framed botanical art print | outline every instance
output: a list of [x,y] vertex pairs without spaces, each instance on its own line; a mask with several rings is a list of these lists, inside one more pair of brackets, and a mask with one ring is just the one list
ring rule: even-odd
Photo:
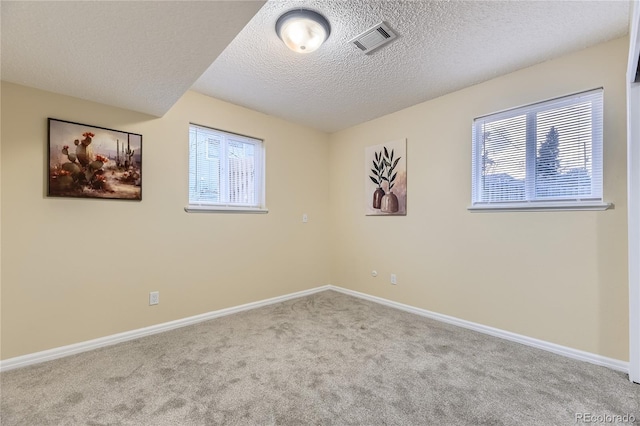
[[379,145],[367,147],[365,151],[365,215],[406,215],[407,197],[406,145],[406,138]]

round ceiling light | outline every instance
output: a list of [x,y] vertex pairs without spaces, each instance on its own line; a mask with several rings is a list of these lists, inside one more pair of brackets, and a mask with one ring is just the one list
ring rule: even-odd
[[309,53],[315,51],[329,37],[331,29],[328,21],[320,14],[314,11],[305,9],[298,9],[287,12],[280,16],[276,23],[276,32],[288,48],[299,53]]

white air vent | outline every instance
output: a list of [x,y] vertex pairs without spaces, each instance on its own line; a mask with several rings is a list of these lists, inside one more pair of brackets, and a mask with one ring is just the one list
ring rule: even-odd
[[385,23],[381,22],[349,41],[351,43],[364,52],[369,53],[375,49],[384,45],[398,37]]

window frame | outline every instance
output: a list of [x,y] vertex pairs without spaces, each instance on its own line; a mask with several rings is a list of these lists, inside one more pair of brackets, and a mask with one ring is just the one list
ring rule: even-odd
[[[224,202],[192,202],[190,195],[190,182],[187,183],[188,204],[184,209],[187,212],[232,213],[269,213],[265,203],[266,173],[265,166],[266,154],[265,143],[262,139],[195,123],[189,123],[188,168],[188,176],[192,174],[191,151],[191,133],[194,128],[199,128],[212,133],[220,138],[220,158],[224,159],[221,165],[221,175],[226,176],[220,183],[220,196],[228,196],[229,178],[227,173],[229,145],[230,140],[254,145],[256,150],[255,171],[257,178],[255,184],[255,192],[256,204]],[[210,158],[208,144],[204,156]],[[196,150],[196,159],[198,154]]]
[[[519,211],[523,210],[538,211],[606,210],[614,205],[604,201],[603,194],[604,168],[603,150],[604,92],[603,87],[591,90],[572,94],[477,117],[473,120],[472,129],[472,189],[471,204],[467,209],[472,212],[495,211]],[[538,113],[577,104],[586,96],[600,95],[599,108],[593,111],[591,124],[593,128],[592,145],[592,174],[597,172],[601,175],[591,182],[592,194],[588,196],[583,196],[549,199],[532,197],[532,189],[535,185],[535,172],[537,152],[537,145],[536,118]],[[525,162],[525,200],[511,201],[482,201],[482,157],[483,147],[482,134],[483,126],[487,123],[513,118],[519,116],[525,116],[526,125]]]

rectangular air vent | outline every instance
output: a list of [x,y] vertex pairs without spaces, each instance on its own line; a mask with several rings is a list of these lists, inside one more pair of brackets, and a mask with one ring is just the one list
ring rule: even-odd
[[398,36],[383,22],[378,24],[352,39],[349,42],[354,44],[358,48],[364,52],[369,53],[375,49],[380,47],[388,43]]

